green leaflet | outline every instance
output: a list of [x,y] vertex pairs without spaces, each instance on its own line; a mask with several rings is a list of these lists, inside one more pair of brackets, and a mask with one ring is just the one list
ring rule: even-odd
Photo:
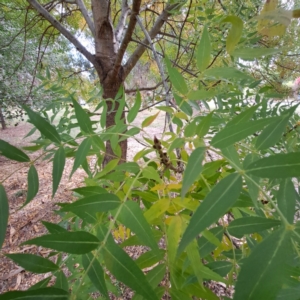
[[9,213],[9,208],[7,196],[4,188],[2,184],[0,184],[0,248],[1,248],[5,239]]
[[105,298],[109,300],[110,299],[108,293],[105,281],[103,268],[101,266],[99,262],[96,257],[94,257],[92,253],[88,253],[82,256],[82,262],[83,266],[89,277],[91,281],[101,294],[105,296]]
[[201,38],[197,49],[196,56],[197,62],[197,66],[199,71],[204,71],[208,66],[210,62],[211,50],[211,46],[209,34],[206,26],[204,26]]
[[196,134],[201,138],[203,138],[208,132],[211,124],[213,113],[214,112],[211,112],[201,120],[201,121],[198,125],[196,129]]
[[181,197],[183,198],[187,192],[190,187],[194,182],[200,174],[202,170],[202,162],[204,158],[206,149],[205,147],[199,147],[194,150],[190,156],[185,170],[183,176],[182,184]]
[[49,123],[43,118],[38,114],[30,109],[29,107],[23,106],[23,107],[27,114],[30,120],[33,124],[45,137],[49,139],[55,143],[60,144],[61,140],[56,128]]
[[0,139],[0,154],[10,159],[21,162],[29,162],[30,160],[30,159],[24,152],[17,148],[11,145],[7,142],[3,140]]
[[266,126],[271,123],[275,123],[275,121],[278,121],[278,118],[268,118],[254,121],[250,121],[237,124],[229,126],[227,126],[222,130],[217,133],[213,138],[211,142],[211,146],[218,148],[225,148],[239,141],[244,139],[250,135],[254,134],[256,131],[261,130]]
[[159,114],[159,112],[158,112],[154,115],[150,116],[143,120],[142,124],[142,128],[146,127],[152,124]]
[[69,291],[68,279],[66,277],[63,271],[60,270],[59,272],[56,272],[56,280],[54,285],[52,286],[54,287],[62,289],[66,291]]
[[106,193],[102,193],[104,194],[95,195],[82,198],[72,203],[65,205],[61,208],[61,211],[70,211],[80,216],[89,215],[94,215],[98,212],[105,212],[117,208],[121,203],[120,199],[116,196],[117,195]]
[[39,181],[38,174],[34,165],[31,165],[28,172],[28,187],[26,200],[23,206],[24,206],[30,202],[36,195],[39,189]]
[[161,182],[161,179],[159,175],[157,170],[156,170],[152,167],[150,166],[148,166],[144,168],[142,172],[143,177],[148,179],[152,179],[158,182]]
[[239,48],[241,49],[236,49],[231,53],[233,57],[238,57],[244,60],[249,60],[251,61],[264,56],[269,56],[277,53],[280,52],[280,49],[264,48]]
[[142,269],[147,268],[153,266],[163,259],[165,255],[165,250],[161,249],[160,249],[156,251],[148,251],[139,256],[135,261],[139,268],[140,267]]
[[89,137],[82,141],[82,142],[78,148],[78,150],[76,151],[74,163],[70,176],[70,178],[73,174],[77,169],[84,161],[89,151],[92,144],[92,139]]
[[76,100],[72,99],[72,102],[75,110],[75,114],[78,121],[79,126],[82,131],[86,133],[91,133],[93,132],[92,127],[92,123],[90,119],[90,118],[86,112],[80,105]]
[[[258,184],[259,184],[259,180],[258,178],[254,176],[249,175],[245,177],[245,181],[246,181],[251,199],[255,207],[257,207],[257,201],[259,192],[259,188],[258,187],[254,182],[255,182]],[[243,163],[243,167],[245,168],[253,162],[259,159],[259,156],[256,154],[248,154],[245,158]]]
[[[150,285],[145,276],[141,270],[133,260],[129,257],[127,253],[123,250],[114,242],[113,237],[109,234],[105,245],[103,248],[102,252],[107,269],[113,274],[116,279],[122,282],[142,296],[146,299],[151,300],[158,300],[158,298],[152,287]],[[107,228],[102,226],[97,229],[97,234],[100,240],[105,240],[104,239],[107,234]]]
[[73,191],[81,195],[86,197],[99,195],[101,194],[105,194],[108,192],[105,189],[99,186],[86,186],[84,187],[73,189]]
[[204,71],[204,75],[209,77],[213,77],[219,79],[224,79],[232,81],[235,80],[239,81],[244,80],[249,81],[253,81],[253,78],[247,74],[232,67],[215,67]]
[[281,288],[283,282],[287,275],[287,263],[293,256],[291,240],[291,231],[286,231],[282,229],[276,231],[256,246],[253,251],[247,259],[245,259],[238,277],[235,289],[234,300],[242,300],[246,299],[250,300],[265,299],[276,299],[277,294]]
[[255,147],[259,150],[265,149],[270,147],[277,143],[280,139],[285,130],[289,120],[289,116],[285,116],[279,121],[273,124],[268,125],[262,132],[258,137],[255,144]]
[[24,254],[18,253],[20,254],[6,254],[6,256],[13,260],[16,263],[28,271],[36,273],[44,273],[51,272],[55,271],[59,269],[59,266],[55,264],[51,261],[43,257],[31,254]]
[[150,247],[155,252],[159,251],[159,249],[149,224],[143,214],[143,212],[140,207],[136,202],[130,201],[126,201],[122,206],[121,210],[118,216],[118,221],[119,221],[136,234],[139,239],[146,245]]
[[186,95],[188,92],[188,88],[186,83],[183,77],[179,72],[179,71],[171,66],[171,64],[170,60],[166,57],[165,58],[165,62],[168,70],[168,74],[171,82],[174,86],[177,91],[184,95]]
[[184,233],[181,241],[178,248],[178,254],[180,254],[191,241],[201,232],[213,223],[217,221],[234,203],[237,199],[241,191],[242,187],[242,180],[239,174],[233,173],[224,178],[214,186],[212,190],[209,192],[204,200],[197,209],[193,215],[187,228]]
[[236,125],[240,123],[246,122],[250,120],[254,113],[258,108],[260,105],[261,104],[256,104],[258,105],[252,106],[250,107],[245,110],[238,115],[234,117],[226,124],[226,127],[233,125]]
[[75,232],[71,232],[52,234],[45,235],[37,238],[32,239],[23,243],[22,245],[26,244],[42,246],[48,248],[73,254],[84,254],[89,252],[95,249],[100,245],[100,241],[93,235],[87,232],[83,231],[79,231]]
[[280,210],[287,220],[291,225],[294,221],[295,210],[296,200],[296,194],[295,187],[291,179],[289,178],[288,178],[286,179],[281,180],[279,190],[277,196],[277,201],[279,210]]
[[30,299],[47,300],[68,300],[69,298],[69,294],[67,291],[60,289],[52,287],[48,287],[46,288],[36,289],[24,291],[13,291],[0,295],[0,300],[22,300],[22,299],[26,300]]
[[67,230],[59,225],[57,224],[44,221],[42,221],[42,223],[51,234],[58,233],[62,233],[67,232]]
[[127,118],[128,123],[129,123],[133,122],[137,115],[141,105],[141,95],[139,91],[137,91],[134,104],[132,108],[130,109],[128,113]]
[[55,153],[54,157],[53,162],[52,179],[53,177],[52,186],[52,198],[53,198],[56,192],[63,174],[65,163],[65,151],[63,147],[60,147]]
[[224,277],[229,273],[233,266],[232,262],[226,261],[213,261],[215,262],[211,262],[205,265],[207,267],[216,273],[223,277]]
[[[151,270],[146,274],[146,278],[151,286],[151,287],[155,288],[163,279],[166,271],[166,266],[163,264],[159,264]],[[145,299],[141,296],[137,294],[131,299],[134,300],[142,300]]]
[[243,22],[239,17],[232,15],[227,17],[221,22],[229,22],[233,25],[232,26],[228,34],[226,41],[226,49],[229,54],[231,54],[235,48],[235,47],[238,43],[242,35],[243,27]]
[[253,216],[254,217],[245,217],[237,219],[231,222],[229,226],[228,225],[228,230],[230,234],[239,238],[243,237],[243,235],[248,234],[264,231],[264,230],[281,225],[281,221],[272,219],[269,219],[261,217],[257,217]]
[[50,276],[40,281],[29,288],[28,290],[34,290],[44,288],[46,288],[48,284],[51,279],[52,276]]
[[268,157],[263,158],[255,161],[246,167],[245,170],[247,174],[252,175],[263,178],[281,178],[300,177],[300,155],[299,151],[294,153],[280,154],[271,155]]

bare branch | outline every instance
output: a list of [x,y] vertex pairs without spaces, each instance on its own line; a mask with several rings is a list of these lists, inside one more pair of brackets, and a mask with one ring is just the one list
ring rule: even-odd
[[94,37],[95,35],[95,27],[93,22],[89,15],[84,3],[83,2],[82,0],[76,0],[76,2],[80,10],[86,21],[91,32]]
[[122,0],[122,6],[121,15],[118,23],[116,27],[115,33],[115,37],[118,44],[119,45],[120,45],[123,32],[125,28],[125,22],[128,15],[130,11],[130,9],[128,6],[127,0]]
[[151,91],[156,89],[164,83],[162,82],[160,82],[154,86],[150,87],[144,87],[132,89],[125,89],[125,93],[134,93],[138,91]]
[[40,14],[55,28],[69,40],[83,56],[93,64],[97,64],[97,63],[94,57],[77,39],[60,23],[41,5],[35,0],[27,0],[27,1],[31,6],[35,8],[38,13]]
[[[149,44],[149,42],[147,38],[145,38],[142,43],[134,52],[128,60],[124,67],[124,73],[125,79],[137,62],[143,54]],[[149,33],[151,40],[158,34],[161,28],[167,20],[168,18],[171,14],[172,9],[176,8],[178,5],[176,2],[175,4],[169,5],[166,7],[157,19],[155,23]]]
[[112,78],[116,77],[113,75],[117,74],[120,68],[122,61],[124,55],[130,41],[137,21],[136,16],[138,15],[141,3],[141,0],[133,0],[133,2],[130,20],[125,34],[124,39],[123,39],[116,57],[115,64],[112,77],[110,78]]

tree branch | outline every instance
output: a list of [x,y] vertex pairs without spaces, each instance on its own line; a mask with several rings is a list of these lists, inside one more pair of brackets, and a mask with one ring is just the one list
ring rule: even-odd
[[132,89],[125,89],[125,93],[133,93],[139,91],[151,91],[156,89],[164,83],[162,82],[160,82],[154,86],[150,87],[144,87]]
[[94,57],[77,39],[64,27],[40,4],[35,0],[27,0],[28,3],[41,15],[55,28],[69,40],[84,57],[94,65],[97,64],[97,63]]
[[141,3],[141,0],[133,0],[133,4],[132,7],[130,20],[123,40],[122,41],[121,45],[116,57],[114,68],[111,78],[115,78],[115,75],[119,73],[118,72],[121,66],[122,60],[129,43],[131,40],[132,34],[135,28],[136,23],[137,21],[136,16],[138,15]]
[[89,15],[84,3],[83,2],[82,0],[76,0],[76,2],[80,10],[86,21],[91,32],[93,36],[94,38],[95,36],[95,27],[93,22]]
[[[147,38],[145,38],[142,43],[135,51],[131,56],[126,63],[124,67],[124,73],[125,79],[137,62],[143,54],[149,44],[149,42]],[[177,2],[176,4],[168,5],[159,16],[156,21],[149,33],[151,40],[158,34],[161,28],[167,20],[168,18],[171,14],[172,9],[176,8],[178,6]]]
[[115,34],[116,42],[118,43],[118,47],[119,47],[123,33],[123,32],[125,28],[125,22],[128,15],[130,11],[130,9],[128,6],[127,0],[122,0],[122,4],[121,15],[118,23],[116,27]]

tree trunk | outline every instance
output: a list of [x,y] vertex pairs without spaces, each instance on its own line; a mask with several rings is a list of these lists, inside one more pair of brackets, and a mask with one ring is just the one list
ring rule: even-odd
[[4,116],[2,111],[2,107],[0,105],[0,121],[2,128],[2,130],[6,129],[6,124]]

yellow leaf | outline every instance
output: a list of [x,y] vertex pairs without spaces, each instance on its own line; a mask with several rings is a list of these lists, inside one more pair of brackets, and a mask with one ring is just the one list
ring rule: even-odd
[[155,115],[147,117],[142,123],[142,128],[146,127],[152,124],[155,119],[156,119],[159,114],[159,113],[158,111]]
[[165,212],[169,207],[170,203],[170,199],[168,198],[164,198],[157,201],[152,207],[151,205],[150,209],[145,212],[144,215],[149,224],[150,223],[165,213]]
[[156,184],[152,189],[151,187],[151,191],[161,191],[162,189],[162,191],[166,189],[166,185],[163,183],[161,184]]
[[178,112],[174,114],[174,116],[180,119],[188,120],[188,118],[186,114],[182,112]]

